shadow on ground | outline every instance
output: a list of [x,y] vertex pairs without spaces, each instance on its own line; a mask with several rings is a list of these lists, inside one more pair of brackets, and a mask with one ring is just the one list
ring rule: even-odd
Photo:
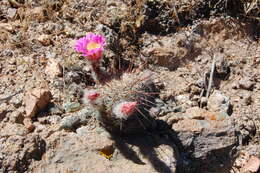
[[[207,156],[207,158],[194,158],[192,154],[192,149],[190,148],[188,149],[183,146],[181,141],[178,137],[177,133],[173,130],[164,122],[160,120],[156,120],[159,125],[159,128],[145,133],[132,135],[119,135],[111,134],[112,138],[115,142],[115,148],[119,150],[122,155],[127,159],[137,164],[145,165],[146,164],[141,158],[146,158],[155,170],[159,173],[191,173],[195,172],[208,173],[215,173],[220,172],[225,173],[229,173],[230,170],[233,163],[233,159],[228,153],[224,153],[220,151],[212,151],[212,155]],[[229,148],[222,151],[232,150],[232,146]]]

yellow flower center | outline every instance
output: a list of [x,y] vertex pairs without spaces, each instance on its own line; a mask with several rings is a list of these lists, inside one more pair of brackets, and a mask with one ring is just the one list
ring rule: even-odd
[[89,42],[91,43],[87,44],[87,50],[91,50],[96,49],[101,47],[102,46],[98,43],[94,42]]

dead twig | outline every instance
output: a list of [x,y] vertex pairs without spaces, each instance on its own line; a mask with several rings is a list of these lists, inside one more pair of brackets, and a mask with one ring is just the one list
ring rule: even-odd
[[206,100],[208,100],[208,99],[212,86],[213,79],[215,67],[216,62],[215,58],[215,54],[213,57],[213,60],[211,68],[210,76],[207,90],[206,96]]

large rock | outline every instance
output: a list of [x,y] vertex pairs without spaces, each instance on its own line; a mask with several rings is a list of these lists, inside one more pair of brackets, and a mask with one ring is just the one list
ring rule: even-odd
[[36,135],[22,136],[14,135],[9,137],[3,138],[0,139],[0,172],[25,172],[27,171],[30,164],[35,160],[40,161],[45,151],[45,141],[38,136]]
[[92,130],[86,126],[77,129],[76,133],[60,131],[53,133],[48,139],[47,151],[42,161],[35,164],[32,172],[38,172],[36,173],[47,172],[52,173],[68,171],[69,172],[79,173],[83,172],[108,173],[120,173],[124,170],[127,170],[127,173],[134,173],[138,172],[147,173],[158,173],[156,172],[174,173],[176,169],[176,160],[175,155],[176,153],[174,144],[169,144],[165,142],[158,140],[155,142],[150,137],[144,136],[140,137],[136,136],[128,139],[117,137],[111,137],[108,133],[101,129]]
[[167,121],[172,127],[172,128],[176,134],[174,137],[178,145],[181,152],[187,154],[183,154],[183,161],[187,163],[190,161],[190,165],[186,165],[187,171],[204,172],[218,172],[222,172],[230,166],[232,159],[232,155],[234,150],[237,143],[237,137],[235,133],[235,128],[231,118],[225,113],[221,112],[210,112],[197,107],[189,108],[185,113],[178,113],[178,116],[171,115],[174,118],[169,117]]
[[25,103],[26,117],[30,117],[30,118],[35,116],[38,112],[45,108],[51,100],[52,96],[51,92],[49,90],[45,89],[36,88],[26,94],[25,99]]
[[17,123],[6,123],[2,128],[1,126],[0,133],[0,137],[8,137],[14,135],[25,136],[28,132],[25,126],[22,125]]

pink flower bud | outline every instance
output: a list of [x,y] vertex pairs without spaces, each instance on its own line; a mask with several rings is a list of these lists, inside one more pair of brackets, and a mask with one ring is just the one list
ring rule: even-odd
[[137,102],[122,102],[118,104],[113,108],[113,113],[115,114],[117,118],[126,119],[131,115],[132,115],[132,114],[136,108],[137,104]]
[[134,110],[137,104],[137,102],[128,102],[124,103],[121,107],[121,112],[127,115],[130,115]]
[[96,90],[87,90],[87,88],[84,92],[83,101],[85,104],[88,103],[92,103],[100,96],[100,92],[99,94]]

